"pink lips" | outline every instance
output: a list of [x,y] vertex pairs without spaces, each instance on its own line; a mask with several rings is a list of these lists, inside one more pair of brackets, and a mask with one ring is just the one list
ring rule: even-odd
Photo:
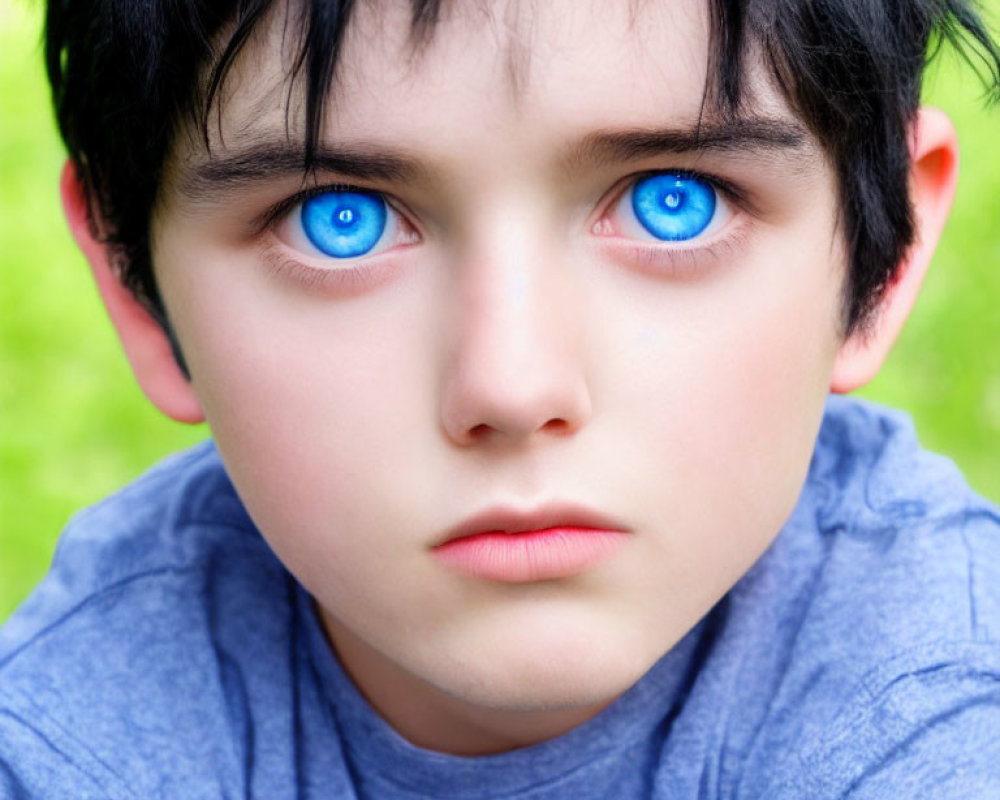
[[522,583],[556,579],[580,573],[608,558],[625,542],[627,531],[616,523],[585,512],[551,509],[536,514],[520,514],[503,511],[478,515],[453,530],[445,541],[434,548],[433,553],[443,563],[465,575],[501,582]]

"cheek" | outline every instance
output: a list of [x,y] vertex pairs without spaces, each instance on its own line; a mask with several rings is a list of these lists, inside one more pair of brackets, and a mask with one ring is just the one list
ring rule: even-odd
[[[614,382],[634,387],[621,419],[622,439],[633,442],[638,461],[637,472],[662,476],[647,504],[658,510],[671,529],[694,532],[682,546],[693,548],[717,546],[719,562],[746,557],[734,545],[733,531],[740,531],[745,547],[760,550],[781,527],[798,497],[809,463],[838,346],[837,326],[840,280],[829,253],[775,252],[770,254],[780,268],[752,263],[740,265],[741,275],[675,301],[654,298],[640,313],[641,325],[630,324],[636,352],[643,354]],[[638,419],[646,420],[631,439],[623,432]],[[734,568],[746,569],[746,563],[734,563]]]
[[[428,448],[419,440],[426,428],[415,423],[427,417],[432,388],[423,352],[426,313],[420,313],[402,286],[343,302],[323,302],[270,280],[224,280],[232,271],[218,264],[202,277],[197,292],[181,293],[174,305],[183,311],[177,321],[196,390],[229,471],[254,520],[287,564],[304,570],[334,530],[344,531],[344,542],[356,541],[351,531],[378,529],[380,516],[393,513],[389,504],[406,504],[420,495],[420,480],[412,480],[386,493],[396,474],[423,475],[406,462]],[[226,297],[224,304],[208,303],[210,297]],[[366,547],[378,547],[378,541],[369,538]]]

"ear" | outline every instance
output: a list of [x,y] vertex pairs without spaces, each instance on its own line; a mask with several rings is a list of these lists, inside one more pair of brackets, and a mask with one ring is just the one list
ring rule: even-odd
[[200,405],[188,381],[175,360],[168,336],[160,325],[123,285],[115,274],[110,263],[107,246],[96,239],[91,227],[85,188],[77,176],[74,166],[68,160],[62,171],[60,187],[63,209],[72,235],[89,263],[104,305],[116,330],[134,374],[142,390],[154,405],[169,417],[181,422],[196,423],[205,420]]
[[928,267],[949,214],[956,187],[958,171],[958,150],[957,137],[952,123],[943,112],[932,108],[922,108],[911,128],[910,196],[914,211],[916,230],[915,240],[907,252],[894,280],[887,288],[871,327],[855,332],[843,342],[837,358],[831,382],[831,391],[838,393],[850,392],[865,385],[876,375],[900,332],[916,300]]

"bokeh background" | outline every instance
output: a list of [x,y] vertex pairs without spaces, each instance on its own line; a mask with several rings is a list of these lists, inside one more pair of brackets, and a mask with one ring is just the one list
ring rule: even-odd
[[[206,428],[183,426],[161,417],[142,397],[129,372],[81,256],[75,250],[59,211],[57,185],[63,154],[52,120],[39,45],[42,5],[36,0],[0,0],[0,621],[4,620],[46,571],[59,532],[73,512],[114,491],[164,455],[208,436]],[[974,487],[995,501],[1000,500],[1000,110],[984,111],[982,85],[956,58],[947,57],[933,70],[927,83],[926,100],[951,112],[962,135],[964,165],[955,211],[921,299],[886,368],[864,395],[912,413],[924,445],[955,458]],[[1000,0],[986,0],[994,30],[1000,30]]]

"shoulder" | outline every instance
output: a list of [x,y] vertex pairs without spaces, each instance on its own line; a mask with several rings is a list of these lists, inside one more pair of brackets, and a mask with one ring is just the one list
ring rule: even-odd
[[907,416],[856,400],[831,398],[818,440],[815,455],[801,501],[775,545],[736,594],[751,617],[763,607],[753,629],[775,652],[766,714],[751,761],[760,765],[771,797],[825,796],[890,797],[1000,796],[1000,510],[970,490],[950,460],[922,450]]
[[1000,658],[995,644],[980,642],[936,643],[906,652],[872,669],[844,699],[823,732],[803,746],[790,748],[779,769],[771,769],[769,786],[762,796],[775,799],[807,796],[867,798],[975,798],[1000,797]]
[[[815,457],[797,517],[791,523],[801,538],[808,529],[822,558],[817,562],[825,611],[850,610],[851,626],[866,622],[888,645],[903,649],[933,640],[962,640],[1000,643],[1000,509],[971,490],[951,460],[921,448],[908,416],[856,400],[832,398],[818,439]],[[825,615],[828,624],[836,614]]]
[[206,442],[187,451],[169,457],[135,481],[99,503],[76,514],[60,537],[49,574],[0,630],[0,672],[18,656],[19,651],[64,619],[87,614],[88,607],[127,591],[131,583],[151,583],[170,575],[193,575],[204,569],[216,549],[261,550],[259,537],[230,484],[213,444]]
[[144,782],[168,774],[196,776],[209,763],[221,777],[241,769],[230,743],[248,714],[248,692],[258,670],[269,671],[276,686],[281,685],[280,654],[288,652],[287,574],[261,539],[236,496],[213,446],[208,443],[166,460],[131,485],[74,518],[61,536],[49,575],[0,631],[0,787],[6,771],[17,769],[18,780],[28,780],[32,770],[47,775],[46,792],[26,796],[59,797],[62,786],[96,786],[93,796],[124,797],[125,774],[140,796],[160,796],[161,789]]
[[786,654],[793,665],[838,664],[841,670],[861,674],[873,665],[936,642],[977,642],[1000,647],[1000,509],[970,490],[952,461],[921,449],[907,416],[855,400],[831,398],[800,501],[773,545],[730,594],[728,606],[743,621],[748,637],[772,638],[775,647],[793,648]]
[[11,704],[3,697],[0,707],[0,797],[30,800],[41,798],[48,800],[134,800],[138,796],[81,741],[82,737],[67,735],[48,716],[33,714],[29,704]]

